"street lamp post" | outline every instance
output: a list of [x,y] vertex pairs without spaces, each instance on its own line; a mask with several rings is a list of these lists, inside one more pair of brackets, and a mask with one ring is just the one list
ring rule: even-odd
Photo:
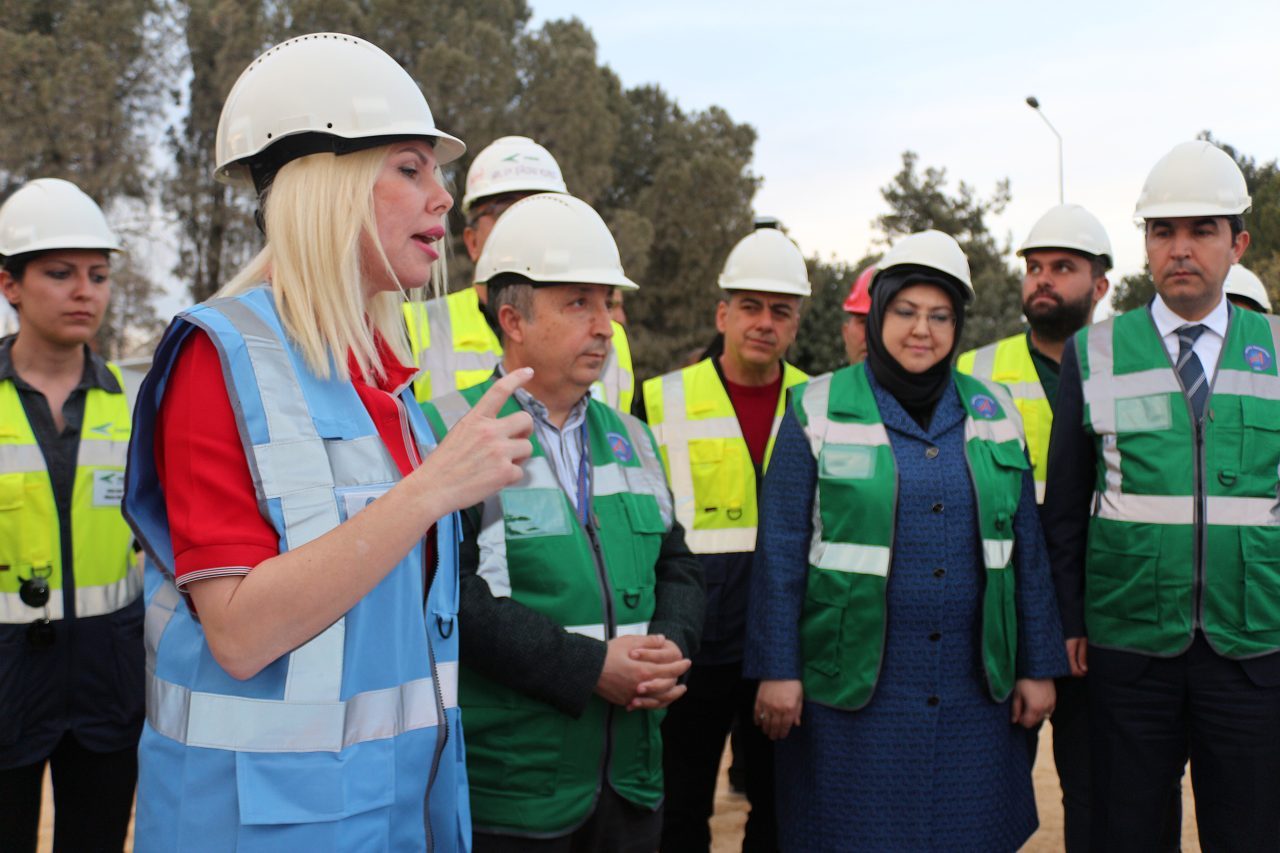
[[1063,161],[1063,155],[1062,138],[1060,134],[1041,110],[1039,100],[1034,96],[1028,96],[1025,100],[1026,104],[1034,110],[1042,119],[1056,137],[1058,145],[1058,166],[1059,188],[1059,200],[1060,204],[1064,202]]

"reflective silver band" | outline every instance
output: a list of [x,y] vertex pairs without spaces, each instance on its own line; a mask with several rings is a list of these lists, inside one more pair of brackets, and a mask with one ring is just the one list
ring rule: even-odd
[[0,444],[0,474],[39,472],[47,470],[43,454],[37,444]]
[[727,528],[695,529],[685,531],[685,540],[690,550],[696,554],[719,554],[751,552],[755,550],[757,537],[757,528],[752,526]]
[[[147,713],[150,726],[162,735],[188,746],[249,752],[336,752],[358,743],[389,738],[411,731],[439,725],[435,682],[430,678],[419,679],[394,687],[358,694],[345,701],[302,703],[257,699],[198,692],[153,676],[148,681]],[[457,707],[457,663],[442,663],[436,667],[445,709]]]
[[[0,624],[18,624],[29,623],[46,617],[46,607],[31,607],[22,602],[17,591],[8,593],[0,593]],[[60,590],[52,590],[47,607],[49,620],[64,619],[63,600]]]
[[983,539],[983,546],[984,564],[986,569],[1002,569],[1008,567],[1012,559],[1014,539]]
[[991,379],[995,370],[995,362],[999,345],[999,341],[982,347],[975,351],[972,367],[972,375]]
[[810,546],[809,561],[812,566],[826,570],[864,574],[887,577],[890,566],[891,552],[890,547],[821,541],[814,541]]
[[[606,634],[605,625],[601,623],[583,625],[565,626],[565,630],[570,633],[602,641],[606,641]],[[620,624],[616,627],[614,637],[629,636],[642,636],[649,633],[649,623],[647,622]]]
[[[1094,494],[1098,507],[1096,517],[1118,521],[1167,525],[1190,525],[1194,523],[1194,499],[1190,496],[1145,495],[1125,494],[1108,491]],[[1280,509],[1275,498],[1258,498],[1211,496],[1206,499],[1206,522],[1211,525],[1234,526],[1280,526]]]
[[123,469],[127,461],[128,441],[122,441],[98,440],[82,435],[80,440],[76,464],[80,467],[114,467]]

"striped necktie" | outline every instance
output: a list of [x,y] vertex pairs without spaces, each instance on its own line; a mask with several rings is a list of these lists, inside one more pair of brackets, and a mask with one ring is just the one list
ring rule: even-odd
[[1180,346],[1176,366],[1183,388],[1197,423],[1202,421],[1209,391],[1207,379],[1200,360],[1193,350],[1194,344],[1206,328],[1203,324],[1187,324],[1177,329]]

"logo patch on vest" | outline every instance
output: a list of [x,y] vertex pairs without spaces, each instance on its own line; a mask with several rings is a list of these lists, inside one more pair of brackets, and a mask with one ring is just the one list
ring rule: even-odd
[[1258,372],[1269,370],[1272,365],[1273,361],[1271,354],[1265,349],[1256,345],[1250,345],[1245,348],[1244,353],[1245,359],[1253,371]]
[[606,437],[612,452],[616,459],[621,462],[630,462],[634,457],[634,450],[631,444],[625,436],[616,432],[609,432]]
[[970,401],[971,407],[978,416],[984,419],[993,419],[997,413],[997,406],[995,400],[989,396],[980,394],[972,397]]

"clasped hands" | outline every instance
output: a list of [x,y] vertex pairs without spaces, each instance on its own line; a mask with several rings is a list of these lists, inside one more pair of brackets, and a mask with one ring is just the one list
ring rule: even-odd
[[629,711],[638,709],[649,710],[666,707],[685,693],[688,687],[677,682],[692,664],[675,643],[660,634],[619,636],[608,641],[605,662],[594,692],[611,703],[624,707]]

